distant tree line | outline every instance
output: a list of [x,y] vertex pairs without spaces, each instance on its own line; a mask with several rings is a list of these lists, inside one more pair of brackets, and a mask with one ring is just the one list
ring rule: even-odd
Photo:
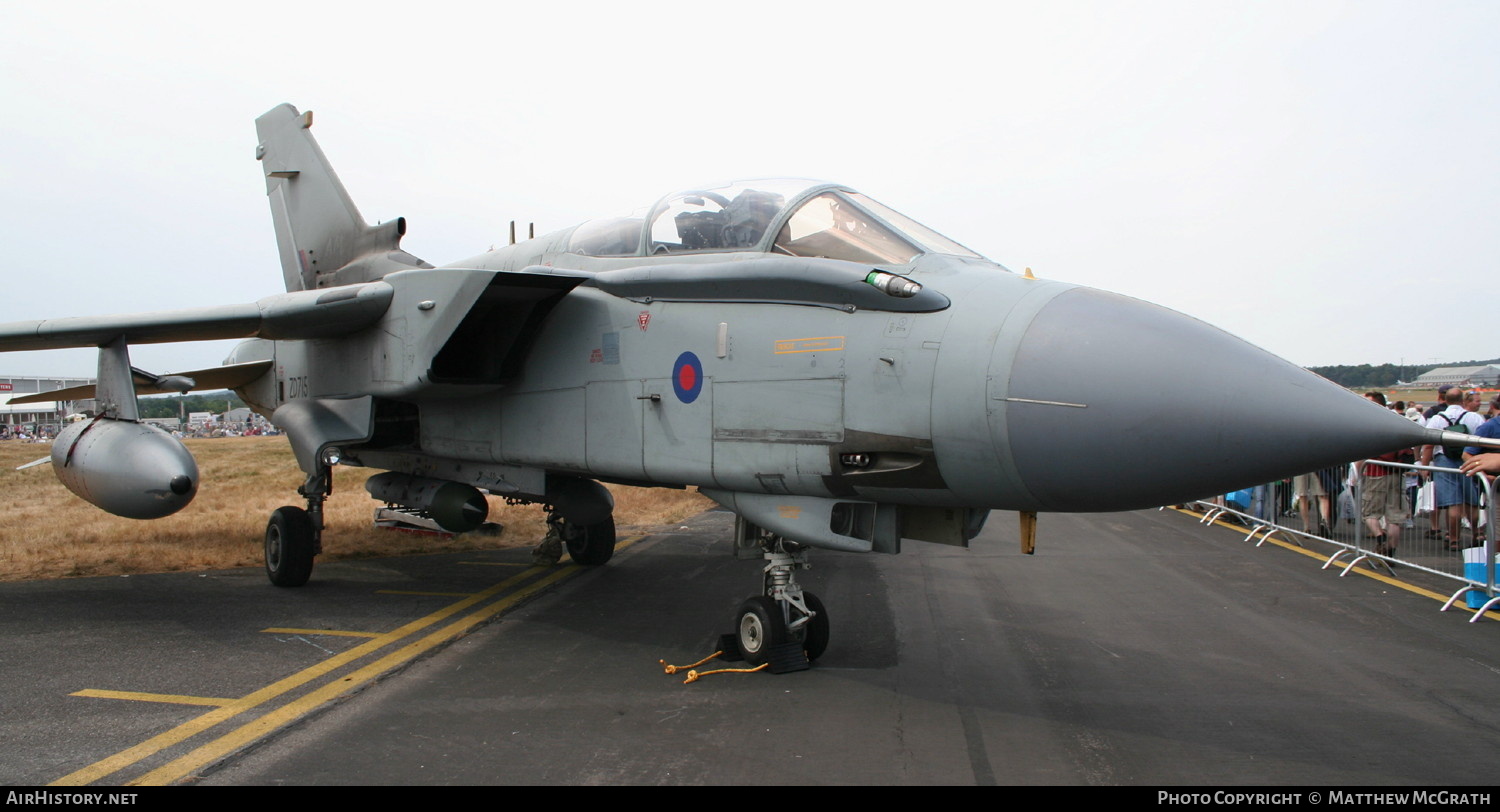
[[167,418],[180,417],[180,412],[211,412],[219,415],[226,411],[245,406],[244,402],[230,390],[223,391],[181,396],[175,395],[143,397],[138,399],[140,416],[144,418]]
[[1340,365],[1307,367],[1312,371],[1346,388],[1380,388],[1392,386],[1402,380],[1408,381],[1439,367],[1482,366],[1492,364],[1500,365],[1500,358],[1487,360],[1458,361],[1419,366],[1415,365],[1404,366],[1388,363],[1377,365]]

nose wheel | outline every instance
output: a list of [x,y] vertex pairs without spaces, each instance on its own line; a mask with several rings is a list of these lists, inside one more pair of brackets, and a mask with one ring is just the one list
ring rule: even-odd
[[781,608],[771,597],[757,596],[748,599],[739,607],[736,642],[742,657],[753,665],[760,665],[770,650],[787,642],[788,632],[787,625],[781,614]]
[[734,632],[726,636],[720,648],[732,653],[737,650],[741,658],[754,667],[768,662],[770,671],[780,673],[806,669],[826,651],[830,637],[828,614],[821,601],[815,594],[803,590],[794,578],[796,570],[809,568],[807,547],[773,536],[763,534],[760,542],[766,562],[764,569],[763,594],[749,598],[740,605],[735,617]]

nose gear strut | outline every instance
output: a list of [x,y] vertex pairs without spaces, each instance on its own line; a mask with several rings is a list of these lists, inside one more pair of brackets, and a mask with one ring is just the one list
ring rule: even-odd
[[736,612],[734,632],[721,638],[720,647],[729,659],[735,652],[752,666],[767,663],[774,674],[807,669],[828,647],[830,630],[827,611],[816,595],[802,589],[795,579],[796,570],[811,568],[808,558],[809,547],[777,536],[737,518],[737,538],[759,546],[764,561],[762,594],[747,599]]

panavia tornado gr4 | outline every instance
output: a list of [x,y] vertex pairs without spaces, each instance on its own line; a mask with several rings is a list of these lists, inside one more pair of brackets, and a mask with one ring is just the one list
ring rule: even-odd
[[[286,290],[253,303],[133,315],[69,318],[0,325],[0,351],[99,346],[98,386],[32,396],[35,401],[97,397],[98,415],[64,430],[53,445],[52,468],[74,493],[114,514],[148,520],[187,506],[199,486],[196,463],[177,439],[138,420],[136,394],[228,387],[286,432],[303,473],[304,506],[276,509],[265,532],[266,568],[272,583],[289,588],[307,582],[319,549],[323,504],[336,463],[383,469],[369,484],[372,495],[458,532],[483,522],[489,495],[541,505],[578,564],[603,565],[614,551],[613,499],[600,482],[695,488],[740,516],[738,546],[765,555],[763,590],[743,603],[734,624],[741,653],[754,663],[789,645],[815,660],[828,644],[828,614],[794,579],[809,547],[892,554],[912,540],[967,546],[993,509],[1018,511],[1028,549],[1039,511],[1119,511],[1193,499],[1409,445],[1441,442],[1443,433],[1422,428],[1220,330],[1176,312],[1108,292],[1016,274],[851,188],[806,180],[756,180],[672,193],[632,216],[599,219],[435,268],[400,249],[405,220],[366,225],[310,133],[311,115],[282,104],[257,119],[259,163],[269,196]],[[246,337],[220,368],[157,376],[130,366],[129,344]]]

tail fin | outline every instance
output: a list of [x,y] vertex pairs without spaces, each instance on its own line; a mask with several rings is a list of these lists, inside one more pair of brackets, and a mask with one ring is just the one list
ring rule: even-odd
[[259,142],[256,155],[263,165],[287,291],[330,287],[376,280],[393,271],[433,267],[398,248],[406,227],[404,217],[371,226],[366,224],[308,129],[312,123],[312,111],[301,113],[289,104],[281,104],[256,119]]

